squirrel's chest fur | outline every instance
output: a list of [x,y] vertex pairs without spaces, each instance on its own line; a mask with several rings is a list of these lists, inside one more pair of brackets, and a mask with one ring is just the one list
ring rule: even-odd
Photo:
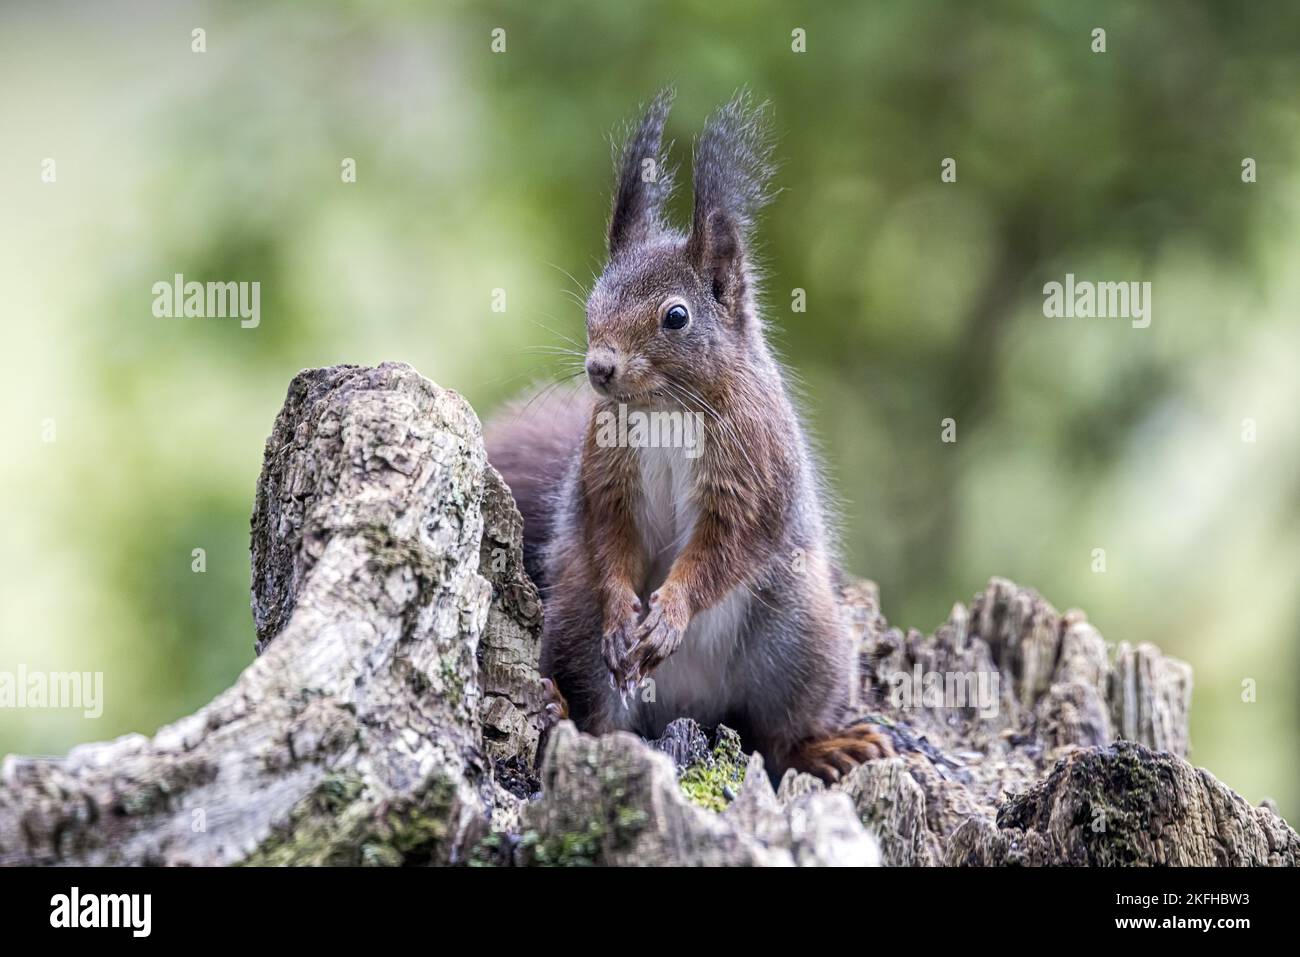
[[[638,722],[655,734],[674,717],[689,716],[703,723],[715,723],[730,709],[732,684],[727,678],[751,599],[747,589],[739,585],[713,606],[693,616],[680,648],[654,672],[655,702],[638,701]],[[688,544],[699,513],[698,480],[703,458],[690,458],[682,448],[637,448],[640,482],[637,521],[649,576],[640,597],[647,604],[650,594],[664,581],[675,558]]]

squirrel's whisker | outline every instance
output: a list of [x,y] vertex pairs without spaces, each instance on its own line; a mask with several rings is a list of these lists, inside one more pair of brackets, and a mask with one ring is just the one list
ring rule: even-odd
[[[580,349],[585,349],[584,344],[532,318],[526,319],[535,325],[539,328]],[[541,314],[552,321],[559,321],[547,313]]]
[[556,264],[547,262],[547,265],[563,274],[571,280],[584,300],[589,294],[589,289],[584,287],[580,281],[567,270]]

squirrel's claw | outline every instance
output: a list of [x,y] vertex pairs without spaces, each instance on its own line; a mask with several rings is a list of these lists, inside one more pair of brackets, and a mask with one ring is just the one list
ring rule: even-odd
[[628,655],[628,672],[631,684],[635,686],[647,677],[680,646],[685,629],[673,624],[664,606],[652,598],[649,614],[636,632],[635,641]]
[[635,594],[628,588],[626,593],[608,601],[604,609],[604,624],[601,649],[604,661],[611,675],[611,680],[616,680],[625,664],[626,658],[632,644],[632,637],[636,630],[642,604]]
[[602,656],[609,672],[612,690],[618,690],[618,684],[622,681],[632,643],[632,635],[635,628],[635,619],[631,618],[621,624],[609,628],[602,636]]
[[836,783],[857,765],[875,759],[889,757],[895,754],[891,736],[886,729],[866,722],[861,722],[828,736],[805,741],[796,750],[791,762],[792,767],[820,778],[828,784]]

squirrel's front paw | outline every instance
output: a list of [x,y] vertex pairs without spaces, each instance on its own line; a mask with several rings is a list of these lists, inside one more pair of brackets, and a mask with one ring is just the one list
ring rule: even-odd
[[629,655],[625,673],[626,679],[634,685],[639,684],[679,647],[690,619],[689,607],[685,596],[680,590],[666,584],[650,596],[648,614],[637,630],[634,644]]
[[607,611],[602,639],[602,656],[610,673],[611,683],[620,680],[626,668],[629,654],[634,642],[641,608],[640,600],[632,593],[613,604]]

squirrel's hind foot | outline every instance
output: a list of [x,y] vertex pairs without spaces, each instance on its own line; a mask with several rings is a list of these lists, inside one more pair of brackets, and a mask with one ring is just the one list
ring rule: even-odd
[[791,766],[797,770],[814,775],[829,784],[837,782],[857,765],[870,760],[894,756],[895,752],[891,739],[886,731],[878,725],[858,723],[826,737],[808,740],[798,747],[792,757]]

